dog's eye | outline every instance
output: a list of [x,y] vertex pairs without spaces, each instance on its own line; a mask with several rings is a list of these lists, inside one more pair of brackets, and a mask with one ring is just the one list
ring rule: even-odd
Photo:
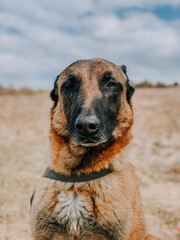
[[70,90],[74,88],[74,83],[72,82],[67,82],[63,85],[62,89],[66,92],[72,91]]
[[64,87],[65,90],[69,90],[69,89],[73,88],[73,84],[70,82],[71,83],[67,83]]
[[114,82],[110,82],[106,85],[108,88],[112,88],[116,86],[116,83]]
[[75,75],[70,74],[67,79],[63,84],[62,87],[62,91],[64,91],[64,93],[71,93],[75,91],[79,88],[79,79],[74,76]]

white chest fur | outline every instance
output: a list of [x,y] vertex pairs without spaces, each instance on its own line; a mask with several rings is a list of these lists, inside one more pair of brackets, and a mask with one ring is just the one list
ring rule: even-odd
[[85,219],[89,219],[93,217],[93,206],[91,198],[86,194],[80,195],[72,191],[68,192],[61,192],[58,197],[58,202],[56,205],[55,210],[55,214],[57,217],[58,222],[61,224],[66,224],[67,229],[70,233],[71,234],[79,234],[80,228],[82,230]]

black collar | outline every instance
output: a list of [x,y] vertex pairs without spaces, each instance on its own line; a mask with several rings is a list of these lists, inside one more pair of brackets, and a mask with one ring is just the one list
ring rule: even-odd
[[48,167],[47,168],[42,176],[48,178],[58,181],[65,182],[84,182],[94,180],[105,176],[113,172],[113,170],[109,168],[107,169],[103,169],[98,172],[98,171],[93,172],[88,174],[83,174],[83,173],[79,175],[75,174],[67,175],[65,175],[61,173],[57,173],[53,170]]

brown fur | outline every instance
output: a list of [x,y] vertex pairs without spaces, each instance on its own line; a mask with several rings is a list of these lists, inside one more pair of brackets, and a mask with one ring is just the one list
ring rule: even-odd
[[[146,237],[146,233],[142,208],[141,199],[138,187],[134,168],[131,164],[127,164],[124,158],[126,147],[129,143],[131,139],[131,127],[133,123],[133,116],[132,105],[127,103],[126,96],[126,92],[125,77],[119,66],[102,59],[94,59],[91,61],[79,61],[69,67],[62,72],[58,86],[58,101],[57,106],[53,107],[51,111],[50,148],[51,157],[49,165],[54,171],[69,174],[74,173],[78,174],[83,173],[88,173],[110,167],[115,170],[114,172],[102,178],[88,182],[78,183],[66,183],[44,178],[41,179],[38,185],[32,202],[31,213],[31,220],[33,236],[35,240],[61,240],[89,239],[98,240],[102,239],[127,240],[143,240],[158,239],[150,236]],[[75,145],[70,139],[67,127],[67,121],[63,106],[60,88],[69,73],[80,75],[83,80],[85,104],[88,108],[93,99],[101,97],[101,93],[98,87],[98,79],[104,70],[112,71],[123,87],[121,98],[121,107],[118,116],[118,123],[112,134],[116,141],[108,148],[105,143],[103,149],[95,158],[83,165],[81,163],[82,157],[86,154],[87,148],[79,145]],[[77,215],[81,212],[81,216]]]

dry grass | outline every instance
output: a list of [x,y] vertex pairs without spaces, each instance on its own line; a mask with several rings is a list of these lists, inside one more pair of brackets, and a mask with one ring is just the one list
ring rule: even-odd
[[[137,174],[144,205],[145,216],[147,223],[148,231],[158,236],[163,240],[177,240],[178,238],[175,228],[180,218],[180,183],[180,109],[180,87],[175,88],[155,89],[138,89],[134,97],[134,101],[135,121],[133,129],[134,138],[132,142],[132,147],[129,153],[128,157],[136,167]],[[46,144],[48,137],[50,100],[46,91],[34,94],[5,94],[0,97],[0,182],[0,238],[3,240],[31,240],[29,221],[29,200],[38,180],[45,168]]]

